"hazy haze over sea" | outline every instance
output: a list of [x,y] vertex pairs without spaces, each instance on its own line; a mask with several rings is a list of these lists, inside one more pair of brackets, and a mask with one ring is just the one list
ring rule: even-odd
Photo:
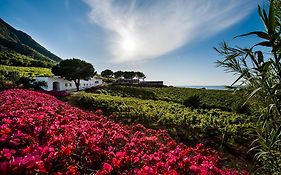
[[226,87],[223,85],[213,85],[199,86],[190,86],[192,85],[188,86],[189,85],[185,86],[178,86],[181,87],[188,88],[203,89],[201,88],[216,90],[226,90]]

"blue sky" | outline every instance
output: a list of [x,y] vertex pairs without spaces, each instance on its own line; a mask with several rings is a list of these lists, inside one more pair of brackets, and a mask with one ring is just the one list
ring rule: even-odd
[[263,28],[257,13],[257,5],[265,2],[261,0],[143,0],[0,0],[0,17],[16,28],[27,33],[49,50],[64,59],[75,57],[91,62],[98,72],[108,68],[114,71],[121,70],[134,70],[144,72],[148,80],[163,80],[165,84],[178,86],[187,85],[229,85],[235,80],[235,76],[225,73],[222,68],[217,68],[214,62],[221,57],[214,51],[213,47],[217,47],[223,40],[235,45],[246,46],[258,40],[254,37],[232,40],[234,36]]

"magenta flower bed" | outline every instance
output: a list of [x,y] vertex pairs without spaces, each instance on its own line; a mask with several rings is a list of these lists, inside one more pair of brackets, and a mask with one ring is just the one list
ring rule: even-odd
[[37,90],[37,92],[45,93],[56,97],[64,97],[69,96],[70,93],[66,91],[49,91],[41,90]]
[[200,144],[193,148],[177,143],[167,135],[165,131],[147,129],[141,125],[127,126],[113,122],[107,119],[102,115],[102,111],[98,111],[94,114],[85,112],[60,101],[54,97],[49,95],[37,92],[25,90],[7,90],[0,93],[0,175],[21,174],[71,174],[134,174],[138,175],[147,174],[164,174],[168,175],[185,174],[225,174],[229,175],[242,174],[248,174],[244,171],[240,172],[222,167],[219,162],[220,158],[217,152],[204,147]]

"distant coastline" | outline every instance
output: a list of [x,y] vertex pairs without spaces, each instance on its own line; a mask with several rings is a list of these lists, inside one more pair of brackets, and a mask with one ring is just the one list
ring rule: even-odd
[[202,89],[203,88],[213,90],[227,90],[226,87],[227,86],[221,85],[215,85],[217,86],[213,85],[211,86],[207,85],[205,86],[179,86],[177,87],[185,88],[189,88]]

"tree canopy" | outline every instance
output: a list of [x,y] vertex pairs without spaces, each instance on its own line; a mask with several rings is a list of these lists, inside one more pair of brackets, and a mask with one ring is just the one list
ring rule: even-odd
[[118,79],[122,78],[127,79],[132,79],[136,78],[139,79],[143,79],[143,80],[147,77],[143,74],[145,73],[140,72],[130,71],[118,71],[114,72],[114,78]]
[[147,77],[143,74],[145,73],[139,72],[135,72],[135,75],[137,79],[143,79],[143,80]]
[[131,79],[135,78],[135,72],[131,71],[127,71],[123,72],[123,77],[126,79]]
[[115,73],[114,71],[114,76],[117,80],[118,79],[122,78],[123,74],[123,72],[121,71],[116,71]]
[[105,70],[101,72],[101,76],[107,78],[112,78],[114,74],[112,70],[108,69]]
[[71,58],[73,59],[67,59],[62,61],[58,64],[52,68],[52,73],[55,75],[60,76],[70,81],[74,80],[76,87],[77,91],[79,91],[80,80],[82,79],[84,80],[88,80],[96,74],[95,70],[92,64],[86,62],[86,61],[75,58]]

